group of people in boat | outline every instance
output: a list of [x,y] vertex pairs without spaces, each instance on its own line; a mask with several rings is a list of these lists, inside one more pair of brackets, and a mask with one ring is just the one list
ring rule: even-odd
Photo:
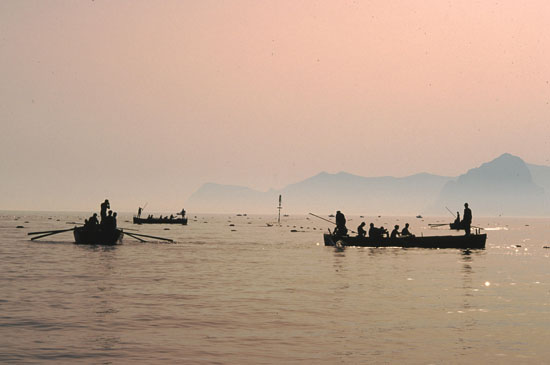
[[368,233],[368,236],[371,237],[381,238],[386,237],[395,238],[403,236],[413,236],[409,230],[409,223],[406,223],[404,228],[400,232],[399,225],[395,225],[391,233],[389,233],[387,229],[382,226],[380,227],[375,227],[374,223],[370,223],[368,232],[364,228],[367,223],[363,222],[357,227],[357,237],[366,237]]
[[[399,225],[395,225],[391,233],[389,233],[387,229],[382,226],[380,227],[375,227],[374,223],[370,223],[368,232],[365,229],[366,223],[362,222],[357,228],[357,237],[367,237],[367,232],[369,237],[383,238],[384,237],[394,238],[402,236],[413,236],[409,230],[409,223],[406,223],[404,228],[400,232]],[[336,222],[336,228],[333,235],[340,236],[345,236],[348,234],[348,230],[346,226],[346,219],[344,215],[341,211],[337,211],[335,216]]]
[[[380,227],[375,227],[373,223],[370,223],[368,232],[365,229],[366,223],[362,222],[357,228],[357,237],[366,237],[368,233],[368,237],[384,238],[393,238],[410,236],[414,236],[409,230],[409,223],[406,223],[404,227],[401,231],[399,230],[400,226],[396,224],[390,234],[387,229],[382,226]],[[466,235],[470,235],[471,231],[472,213],[467,202],[464,207],[463,219],[461,221],[459,211],[455,220],[451,225],[451,228],[458,229],[465,229]],[[336,228],[333,235],[340,236],[344,236],[348,235],[348,230],[346,226],[346,219],[344,215],[341,211],[337,211],[335,216],[336,222]]]
[[117,226],[117,213],[110,210],[110,204],[108,199],[104,199],[106,200],[100,205],[100,220],[98,220],[97,213],[94,213],[89,219],[85,219],[84,227],[88,229],[116,230]]
[[[156,219],[165,220],[169,220],[180,219],[177,215],[181,215],[181,219],[183,219],[185,218],[186,213],[185,209],[182,209],[178,214],[177,212],[175,217],[172,213],[170,216],[163,216],[161,215],[157,218],[152,215],[153,214],[148,215],[146,219],[151,220]],[[140,206],[138,210],[137,218],[141,218],[141,214],[143,209]]]

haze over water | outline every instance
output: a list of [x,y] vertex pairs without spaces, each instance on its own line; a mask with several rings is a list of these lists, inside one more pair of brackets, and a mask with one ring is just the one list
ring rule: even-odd
[[[487,363],[492,364],[545,363],[550,355],[547,344],[550,337],[550,249],[545,249],[550,223],[547,219],[475,218],[474,225],[488,228],[487,249],[467,252],[459,250],[348,248],[342,251],[323,246],[322,235],[330,224],[304,216],[283,217],[282,227],[265,225],[276,220],[274,216],[199,215],[186,226],[130,226],[129,215],[120,217],[118,225],[149,234],[176,239],[174,244],[155,242],[141,243],[125,237],[124,245],[106,248],[73,245],[70,232],[30,242],[26,232],[71,227],[65,223],[82,220],[87,214],[3,212],[0,216],[0,288],[0,362],[7,363],[318,363]],[[365,221],[388,227],[409,222],[413,233],[428,235],[457,233],[426,228],[428,223],[447,222],[448,218],[365,217]],[[354,229],[363,219],[348,216],[348,227]]]

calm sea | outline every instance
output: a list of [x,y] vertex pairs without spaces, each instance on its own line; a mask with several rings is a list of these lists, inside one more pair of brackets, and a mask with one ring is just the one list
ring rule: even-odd
[[[87,214],[0,212],[0,363],[90,363],[283,364],[294,363],[325,364],[343,363],[472,364],[549,363],[550,352],[550,256],[550,219],[475,218],[473,224],[489,228],[487,249],[477,251],[383,248],[347,248],[342,251],[323,246],[322,234],[330,225],[311,216],[285,216],[281,227],[267,227],[275,216],[192,215],[188,226],[135,226],[128,222],[130,215],[119,217],[119,226],[137,229],[142,233],[172,238],[176,243],[151,242],[141,243],[126,236],[123,245],[112,247],[74,246],[70,232],[30,242],[27,232],[72,227],[67,222],[83,221]],[[364,217],[366,222],[388,227],[409,222],[413,233],[431,235],[452,233],[446,230],[430,230],[427,224],[453,220],[445,218]],[[355,229],[362,219],[348,216],[348,227]]]

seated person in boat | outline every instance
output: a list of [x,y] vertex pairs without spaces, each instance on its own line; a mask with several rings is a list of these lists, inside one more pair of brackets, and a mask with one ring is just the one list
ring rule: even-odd
[[370,223],[368,234],[369,237],[376,237],[378,235],[378,231],[376,227],[375,228],[373,223]]
[[457,212],[456,218],[454,222],[451,225],[451,229],[457,229],[457,230],[461,228],[461,225],[460,214],[461,213]]
[[394,228],[391,233],[391,236],[389,237],[393,238],[391,239],[399,237],[401,235],[399,231],[399,225],[395,225]]
[[113,229],[117,229],[117,212],[114,212],[113,214],[112,223],[112,227]]
[[99,223],[97,216],[97,213],[94,213],[93,216],[88,219],[88,224],[92,226],[94,225],[98,225]]
[[172,220],[174,219],[174,216],[171,214],[169,219]]
[[380,228],[374,227],[374,223],[370,223],[369,233],[369,237],[380,238],[381,238],[385,235],[388,236],[388,232],[382,225]]
[[414,236],[410,233],[409,228],[409,223],[406,223],[405,226],[401,232],[401,236]]
[[365,237],[367,232],[366,232],[364,228],[363,228],[366,224],[367,223],[363,222],[357,227],[357,236],[360,237]]
[[109,210],[108,214],[105,219],[102,220],[101,224],[103,229],[106,230],[112,230],[116,229],[116,216],[117,215],[113,216],[113,211],[111,210]]

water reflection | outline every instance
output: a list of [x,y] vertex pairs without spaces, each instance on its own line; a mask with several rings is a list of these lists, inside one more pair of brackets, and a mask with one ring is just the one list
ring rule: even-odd
[[118,253],[119,251],[117,246],[90,246],[86,245],[83,249],[90,252],[90,264],[97,275],[96,287],[91,297],[91,301],[88,314],[90,318],[94,318],[94,322],[96,329],[90,337],[89,340],[95,351],[106,352],[111,356],[113,351],[117,349],[121,343],[121,337],[116,334],[116,324],[120,316],[119,306],[117,306],[118,298],[117,282],[118,262]]
[[476,303],[474,283],[476,282],[476,267],[475,258],[480,257],[483,253],[478,250],[462,250],[460,254],[460,262],[462,263],[461,272],[461,283],[462,299],[461,308],[458,312],[460,315],[459,319],[461,324],[456,327],[457,332],[457,338],[455,343],[458,347],[458,351],[463,355],[467,355],[474,347],[471,342],[473,335],[479,326],[479,321],[477,318],[479,312]]

